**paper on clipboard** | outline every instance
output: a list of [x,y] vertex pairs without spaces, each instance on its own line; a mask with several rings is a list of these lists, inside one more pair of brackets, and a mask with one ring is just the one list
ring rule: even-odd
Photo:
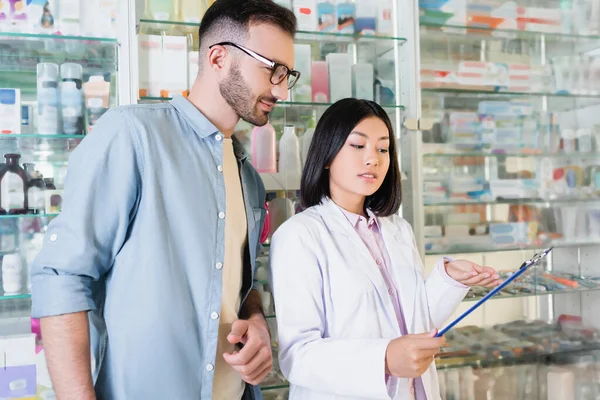
[[495,288],[490,292],[448,325],[438,332],[435,337],[439,337],[443,335],[476,309],[507,286],[518,277],[546,256],[552,250],[552,246],[536,254],[530,259],[525,261],[515,273],[514,273],[501,284]]

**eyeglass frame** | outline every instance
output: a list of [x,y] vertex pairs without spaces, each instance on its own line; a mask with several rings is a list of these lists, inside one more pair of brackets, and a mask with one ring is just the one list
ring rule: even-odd
[[[253,58],[257,60],[270,67],[271,71],[270,81],[272,85],[277,85],[281,84],[284,80],[289,79],[289,76],[294,75],[296,78],[292,85],[287,87],[288,90],[294,87],[298,81],[301,75],[300,71],[295,70],[291,70],[284,64],[273,61],[249,49],[235,43],[227,41],[213,44],[208,47],[210,49],[215,46],[223,46],[227,45],[232,46],[242,51]],[[287,70],[286,74],[280,82],[276,83],[272,81],[275,72],[279,66],[283,67]]]

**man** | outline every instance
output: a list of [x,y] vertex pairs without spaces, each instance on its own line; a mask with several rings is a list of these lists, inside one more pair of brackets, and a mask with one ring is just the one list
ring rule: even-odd
[[[33,315],[40,318],[49,369],[59,400],[108,399],[112,400],[161,399],[261,399],[258,385],[272,367],[270,337],[258,292],[252,289],[254,262],[264,218],[264,186],[232,133],[240,118],[255,125],[264,125],[275,102],[283,99],[300,74],[292,70],[294,61],[293,42],[297,22],[292,12],[268,0],[217,0],[205,14],[200,29],[200,71],[188,98],[177,97],[167,104],[125,106],[107,112],[71,156],[62,213],[49,225],[44,246],[33,267]],[[90,340],[94,359],[90,361]]]

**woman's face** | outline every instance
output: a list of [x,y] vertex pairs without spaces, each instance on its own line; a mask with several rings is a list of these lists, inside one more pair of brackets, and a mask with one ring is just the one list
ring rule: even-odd
[[330,166],[330,179],[329,183],[331,196],[338,204],[340,200],[351,202],[355,204],[364,202],[365,197],[374,194],[382,184],[389,168],[390,162],[389,150],[390,142],[389,132],[384,122],[376,117],[368,117],[357,124],[348,137],[345,143],[334,159]]

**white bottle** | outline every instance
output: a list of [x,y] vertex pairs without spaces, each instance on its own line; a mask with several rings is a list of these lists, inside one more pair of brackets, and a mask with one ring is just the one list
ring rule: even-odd
[[37,112],[38,130],[40,134],[59,134],[59,97],[58,82],[59,68],[57,64],[49,63],[39,63],[37,66],[37,89],[38,103]]
[[83,84],[82,80],[83,70],[81,64],[71,63],[65,63],[61,65],[61,75],[62,81],[60,87],[62,126],[62,133],[72,135],[84,133],[84,122],[83,109],[84,105]]
[[314,121],[311,117],[308,122],[306,131],[304,133],[301,138],[301,158],[302,168],[305,164],[312,139],[315,131],[315,125]]
[[276,198],[271,200],[268,204],[268,208],[270,216],[270,236],[272,236],[278,228],[282,224],[294,215],[294,205],[291,199],[285,197],[285,191],[278,191]]
[[301,169],[300,148],[299,141],[295,133],[295,127],[287,124],[284,128],[284,132],[280,140],[279,147],[279,158],[278,169],[280,174],[287,189],[292,190],[298,189],[300,185]]
[[2,277],[3,289],[6,294],[14,294],[19,292],[22,287],[22,262],[19,254],[6,254],[2,260]]
[[25,246],[26,254],[25,254],[28,273],[27,278],[27,286],[30,291],[31,289],[31,269],[33,262],[43,247],[44,233],[34,233],[33,236]]

